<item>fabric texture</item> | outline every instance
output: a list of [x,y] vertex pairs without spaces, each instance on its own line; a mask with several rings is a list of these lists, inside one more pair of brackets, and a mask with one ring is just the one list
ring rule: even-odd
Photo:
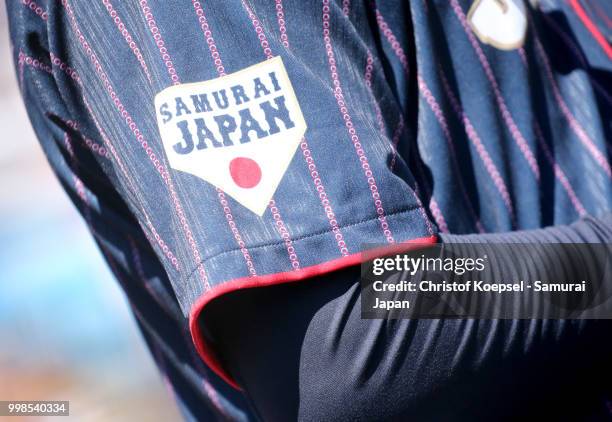
[[[591,420],[609,420],[612,389],[608,381],[612,371],[610,331],[612,320],[590,320],[361,319],[360,268],[349,268],[297,285],[273,286],[244,292],[238,291],[215,303],[201,324],[209,328],[226,366],[242,386],[259,417],[266,421],[392,421]],[[460,243],[468,249],[472,243],[612,243],[612,212],[599,219],[587,218],[571,225],[527,231],[471,235],[441,235],[442,244]],[[572,262],[559,262],[558,254],[543,249],[538,262],[532,261],[525,249],[517,249],[514,257],[500,256],[490,270],[504,280],[530,279],[529,274],[542,274],[542,269],[565,264],[568,275],[576,268]],[[227,314],[225,307],[243,310]],[[518,260],[524,264],[520,269],[513,266]]]
[[[571,4],[560,0],[541,0],[536,9],[527,4],[528,32],[523,48],[505,52],[479,41],[466,19],[471,0],[368,1],[228,0],[223,2],[38,0],[7,1],[16,72],[31,121],[58,178],[86,220],[101,249],[125,289],[157,359],[186,399],[186,413],[201,417],[202,407],[221,418],[246,420],[252,417],[243,396],[221,380],[234,384],[207,343],[198,323],[203,303],[220,293],[270,283],[311,280],[314,275],[357,264],[364,244],[394,245],[412,241],[433,242],[437,233],[477,233],[530,229],[571,222],[585,215],[598,216],[612,207],[610,155],[612,61]],[[156,124],[154,95],[171,85],[210,80],[274,57],[281,56],[309,127],[264,214],[260,218],[208,182],[169,167]],[[594,16],[597,2],[589,0],[586,14]],[[191,334],[185,318],[192,313]],[[596,26],[606,19],[591,17]]]

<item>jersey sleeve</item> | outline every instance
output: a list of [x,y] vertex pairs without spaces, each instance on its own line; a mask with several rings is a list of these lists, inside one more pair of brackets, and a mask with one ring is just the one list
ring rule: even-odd
[[[375,246],[379,252],[435,241],[436,229],[419,198],[419,186],[408,166],[414,157],[415,115],[409,102],[411,53],[389,56],[381,44],[379,12],[357,2],[244,1],[204,2],[88,2],[81,0],[63,0],[49,3],[39,12],[24,7],[12,13],[36,13],[46,38],[33,37],[15,47],[17,71],[36,132],[60,180],[86,219],[95,214],[90,230],[96,235],[99,225],[116,227],[117,234],[136,230],[157,256],[183,314],[191,317],[192,336],[201,356],[218,375],[233,384],[196,322],[205,305],[234,290],[298,281],[362,262],[362,252]],[[13,26],[13,39],[24,31]]]

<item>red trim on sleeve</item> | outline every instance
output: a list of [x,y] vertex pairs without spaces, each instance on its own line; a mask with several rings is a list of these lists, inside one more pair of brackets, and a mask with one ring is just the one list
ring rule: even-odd
[[234,388],[241,389],[236,382],[222,367],[214,351],[207,343],[200,330],[198,322],[199,317],[206,305],[213,300],[233,291],[303,281],[313,277],[358,264],[376,257],[396,253],[400,253],[416,249],[426,245],[437,243],[437,236],[431,236],[411,240],[404,242],[356,253],[350,255],[298,270],[259,276],[249,276],[229,281],[214,287],[201,295],[191,308],[189,320],[190,330],[194,344],[199,355],[212,371]]
[[581,5],[579,0],[569,0],[569,3],[582,22],[593,37],[600,45],[609,58],[612,60],[612,48],[604,36],[600,31],[596,24],[592,21],[587,13]]

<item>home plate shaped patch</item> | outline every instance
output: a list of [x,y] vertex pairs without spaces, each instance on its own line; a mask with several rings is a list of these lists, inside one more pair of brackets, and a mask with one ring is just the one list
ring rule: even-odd
[[299,105],[281,58],[276,57],[226,76],[202,82],[171,86],[158,93],[155,98],[157,120],[165,152],[173,169],[192,174],[221,189],[241,204],[258,215],[262,215],[286,171],[306,130],[306,125]]

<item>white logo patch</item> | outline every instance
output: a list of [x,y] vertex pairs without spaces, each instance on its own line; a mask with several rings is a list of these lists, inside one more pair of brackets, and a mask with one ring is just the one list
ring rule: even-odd
[[475,0],[468,13],[468,20],[474,32],[484,44],[488,44],[500,49],[509,50],[520,48],[524,42],[527,29],[527,21],[526,10],[523,0]]
[[306,124],[286,70],[280,57],[276,57],[225,76],[207,81],[168,87],[156,95],[155,104],[158,125],[165,152],[172,168],[197,176],[223,190],[241,204],[258,215],[262,215],[285,173],[306,130]]

